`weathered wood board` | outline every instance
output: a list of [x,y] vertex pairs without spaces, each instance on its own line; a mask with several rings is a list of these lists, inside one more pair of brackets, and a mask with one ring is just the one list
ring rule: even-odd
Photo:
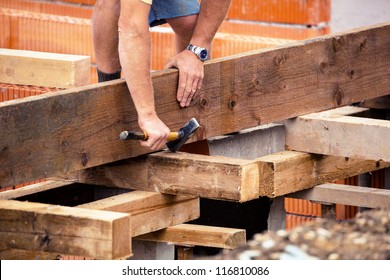
[[4,83],[28,85],[63,88],[67,88],[81,86],[89,84],[91,80],[90,76],[91,70],[91,58],[87,56],[63,54],[22,50],[6,49],[0,48],[0,82]]
[[[196,117],[203,128],[191,141],[226,134],[255,126],[358,102],[362,100],[383,96],[390,92],[390,61],[388,57],[390,50],[390,23],[386,23],[339,34],[334,34],[267,49],[258,50],[229,57],[213,60],[205,64],[205,78],[203,88],[187,109],[181,109],[175,99],[178,76],[177,69],[154,72],[152,77],[158,116],[173,130],[178,130],[189,118]],[[0,107],[0,186],[5,187],[46,177],[54,176],[64,172],[79,170],[147,153],[137,142],[119,141],[118,136],[122,130],[138,130],[136,113],[124,80],[121,80],[67,90],[53,94],[30,97],[23,100],[3,102]]]
[[390,167],[390,162],[369,160],[331,156],[325,156],[292,151],[285,151],[261,157],[257,160],[260,172],[260,193],[262,196],[277,197],[302,190],[311,188],[317,185],[362,174],[383,168]]
[[136,240],[140,240],[171,243],[182,246],[204,246],[208,247],[232,249],[245,244],[246,240],[245,230],[241,229],[208,226],[192,224],[181,224],[158,231],[136,237]]
[[0,200],[0,249],[21,249],[29,251],[37,251],[52,252],[71,255],[80,255],[100,259],[114,259],[127,257],[131,255],[131,220],[128,214],[94,210],[29,202],[23,202],[11,200]]
[[131,230],[131,235],[136,236],[154,231],[193,220],[199,217],[200,213],[199,203],[199,199],[189,196],[180,195],[176,196],[172,195],[166,195],[152,192],[138,191],[122,194],[77,206],[80,208],[111,211],[131,214],[132,221]]
[[390,206],[390,190],[355,186],[335,184],[327,184],[319,185],[311,189],[295,193],[289,194],[288,197],[310,200],[321,203],[330,203],[348,205],[372,208],[384,208],[388,209]]
[[177,153],[163,152],[159,152],[111,164],[80,171],[73,176],[69,173],[69,179],[83,183],[111,186],[123,188],[151,191],[155,191],[168,194],[185,194],[214,199],[232,200],[244,202],[259,197],[259,176],[257,163],[253,161],[224,157],[215,157],[178,152]]
[[348,116],[353,111],[359,112],[363,109],[350,107],[351,108],[340,108],[318,113],[309,114],[285,121],[286,129],[286,144],[287,148],[293,150],[320,154],[377,160],[382,160],[390,163],[390,121],[377,119]]

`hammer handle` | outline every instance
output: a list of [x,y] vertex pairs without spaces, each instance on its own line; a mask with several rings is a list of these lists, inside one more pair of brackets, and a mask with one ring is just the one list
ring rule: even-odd
[[[139,140],[146,141],[148,138],[148,136],[146,132],[139,132],[123,131],[120,135],[120,139],[125,140]],[[179,132],[170,132],[167,138],[167,141],[170,141],[177,140],[180,136]]]

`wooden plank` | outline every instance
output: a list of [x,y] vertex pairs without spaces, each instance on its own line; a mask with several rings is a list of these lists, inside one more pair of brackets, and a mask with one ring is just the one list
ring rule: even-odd
[[63,187],[68,185],[73,184],[73,182],[67,181],[58,181],[48,180],[50,181],[46,181],[33,184],[12,190],[2,191],[0,193],[0,199],[14,199],[20,197],[29,195],[49,190]]
[[366,118],[347,116],[339,110],[334,111],[330,110],[329,112],[321,113],[315,113],[285,121],[286,129],[286,143],[287,149],[320,154],[378,160],[390,161],[390,146],[387,139],[390,139],[390,121]]
[[245,244],[246,242],[246,237],[245,230],[241,229],[228,228],[224,227],[218,227],[190,224],[181,224],[158,231],[139,236],[135,239],[140,240],[162,242],[166,242],[181,246],[202,246],[218,248],[234,249]]
[[14,249],[2,248],[0,248],[0,260],[56,260],[60,258],[59,254],[54,253],[50,253],[35,251],[30,251]]
[[46,52],[41,52],[22,50],[17,50],[0,48],[0,82],[13,84],[17,84],[41,86],[61,88],[68,88],[90,84],[90,74],[91,60],[89,56],[50,53]]
[[95,184],[150,191],[155,191],[168,194],[185,194],[192,195],[214,199],[239,201],[241,202],[251,200],[259,197],[259,177],[257,164],[253,161],[237,159],[225,157],[216,157],[178,152],[179,153],[161,152],[147,155],[112,164],[101,166],[84,171],[79,171],[75,178],[68,174],[72,181],[76,181],[89,184]]
[[22,202],[10,200],[0,200],[0,248],[19,249],[30,251],[35,251],[54,252],[62,254],[85,256],[100,259],[113,259],[125,257],[131,255],[130,217],[128,214],[105,211],[100,211],[28,202]]
[[176,195],[166,195],[157,193],[141,191],[136,191],[128,193],[122,194],[78,206],[79,207],[87,209],[104,210],[131,214],[132,219],[131,230],[131,235],[136,236],[178,224],[190,221],[198,218],[200,214],[199,205],[199,199],[191,196]]
[[303,199],[324,203],[331,203],[364,207],[373,208],[386,208],[390,207],[390,190],[355,186],[332,184],[327,183],[317,186],[311,189],[289,194],[287,197]]
[[258,159],[260,178],[260,196],[276,197],[313,187],[320,184],[361,174],[390,166],[390,162],[367,160],[351,158],[328,156],[324,156],[300,152],[288,151],[284,151],[262,157]]
[[[173,130],[179,129],[189,119],[195,116],[203,128],[191,141],[195,141],[297,116],[329,109],[388,94],[390,90],[389,68],[390,38],[390,24],[386,23],[341,34],[334,34],[272,48],[264,49],[210,61],[205,64],[205,78],[202,89],[187,109],[180,109],[175,97],[178,77],[177,69],[154,72],[152,76],[156,103],[156,110],[161,119]],[[0,131],[6,131],[0,137],[0,186],[5,187],[70,171],[79,170],[135,156],[149,152],[140,146],[137,141],[118,141],[118,135],[123,130],[138,130],[136,112],[124,80],[97,84],[15,101],[3,102],[0,106]]]

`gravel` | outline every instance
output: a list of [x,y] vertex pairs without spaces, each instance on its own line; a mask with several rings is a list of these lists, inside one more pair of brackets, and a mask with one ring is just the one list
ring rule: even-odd
[[253,239],[249,240],[245,246],[232,250],[225,250],[214,258],[219,259],[252,260],[315,259],[342,260],[386,260],[390,259],[390,210],[368,210],[360,213],[353,219],[345,221],[323,220],[304,224],[289,231],[281,230],[274,232],[268,232],[254,235]]

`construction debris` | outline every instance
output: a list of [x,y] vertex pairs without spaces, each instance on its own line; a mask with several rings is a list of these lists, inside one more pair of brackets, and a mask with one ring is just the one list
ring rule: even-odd
[[229,251],[224,249],[223,253],[215,257],[216,259],[261,260],[312,259],[333,260],[390,260],[390,210],[367,210],[357,215],[355,219],[339,222],[332,220],[322,220],[299,226],[290,231],[280,230],[276,232],[269,232],[262,234],[256,234],[245,246]]

